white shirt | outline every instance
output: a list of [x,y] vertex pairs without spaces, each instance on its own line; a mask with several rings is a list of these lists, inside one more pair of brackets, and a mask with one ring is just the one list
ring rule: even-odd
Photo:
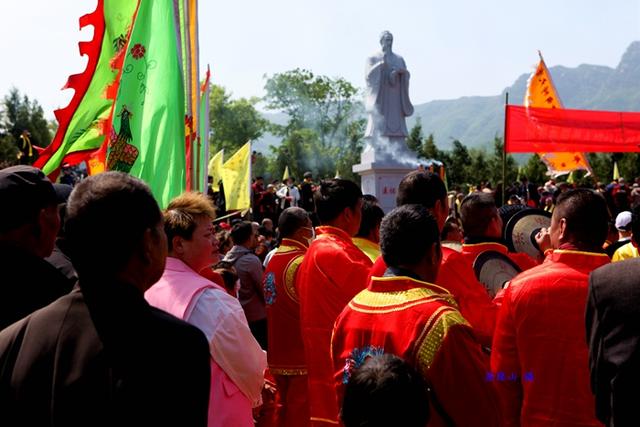
[[187,321],[200,329],[208,339],[212,358],[252,403],[255,408],[262,403],[261,394],[264,382],[264,372],[267,367],[267,361],[266,352],[262,350],[250,331],[244,312],[238,300],[221,289],[207,288],[190,303],[195,305]]
[[290,187],[285,185],[285,186],[279,189],[275,194],[281,199],[280,203],[280,207],[284,209],[285,201],[286,201],[285,197],[291,197],[290,206],[293,207],[297,207],[299,203],[300,197],[300,193],[297,187],[293,186]]

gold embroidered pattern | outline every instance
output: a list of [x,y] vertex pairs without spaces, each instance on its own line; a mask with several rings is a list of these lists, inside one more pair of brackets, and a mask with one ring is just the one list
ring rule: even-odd
[[339,425],[339,422],[334,420],[324,418],[314,417],[310,417],[310,421],[321,422],[337,425]]
[[292,376],[297,375],[307,375],[307,369],[305,368],[296,369],[274,368],[269,367],[269,372],[274,375]]
[[403,309],[409,306],[417,305],[411,303],[421,303],[433,301],[444,301],[454,306],[457,306],[455,300],[451,294],[447,293],[437,293],[429,289],[423,287],[419,287],[401,291],[389,292],[373,292],[366,289],[357,294],[349,305],[354,309],[358,311],[367,310],[371,310],[374,312],[386,312],[382,309],[392,309],[389,311],[395,311],[398,309]]
[[287,294],[293,301],[298,302],[299,301],[295,287],[295,275],[299,267],[302,262],[304,257],[303,255],[299,255],[291,260],[285,268],[284,287]]
[[276,252],[278,254],[282,254],[297,251],[301,250],[300,249],[296,247],[292,246],[279,246]]
[[602,253],[590,252],[574,250],[560,249],[556,249],[552,252],[558,254],[566,253],[569,254],[576,254],[593,256],[600,257],[608,257],[606,254]]
[[415,288],[416,287],[425,287],[429,288],[433,292],[435,292],[434,288],[440,291],[436,293],[442,293],[449,294],[449,291],[445,288],[428,282],[417,280],[413,278],[406,276],[392,276],[386,277],[372,277],[372,281],[377,282],[398,281],[398,279],[411,282],[416,284]]
[[[419,369],[423,375],[426,375],[450,328],[455,325],[470,325],[459,312],[448,307],[442,307],[435,311],[427,323],[423,332],[416,343],[418,347],[417,352],[417,360]],[[439,313],[443,313],[436,318]]]

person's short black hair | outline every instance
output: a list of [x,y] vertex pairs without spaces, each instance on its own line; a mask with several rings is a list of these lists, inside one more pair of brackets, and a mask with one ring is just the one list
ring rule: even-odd
[[441,178],[435,173],[415,170],[411,172],[404,177],[399,185],[396,201],[397,206],[409,204],[419,204],[431,209],[435,207],[435,203],[439,200],[443,202],[447,196],[446,188]]
[[248,221],[242,221],[235,224],[232,229],[230,233],[232,239],[235,245],[242,245],[248,242],[254,233],[254,231],[252,223]]
[[569,190],[558,195],[554,212],[558,219],[566,218],[566,229],[573,242],[586,248],[594,250],[601,248],[606,239],[608,231],[609,213],[606,202],[603,196],[592,190],[583,188]]
[[364,194],[363,197],[363,201],[365,202],[369,202],[378,203],[378,201],[377,197],[371,194]]
[[391,354],[384,354],[371,357],[360,367],[355,370],[346,386],[340,415],[345,427],[387,427],[391,426],[414,427],[423,427],[427,425],[430,416],[428,388],[426,382],[416,370],[403,360]]
[[447,218],[444,224],[443,228],[441,232],[441,241],[443,240],[447,240],[447,237],[450,232],[454,231],[455,227],[461,228],[457,220],[453,217],[448,217],[450,218]]
[[411,204],[397,207],[384,217],[381,224],[380,237],[380,246],[383,259],[388,267],[399,267],[403,265],[414,265],[421,261],[434,244],[440,245],[440,237],[437,222],[424,205]]
[[488,227],[494,217],[498,215],[494,197],[488,193],[471,193],[464,198],[460,206],[460,217],[465,237],[484,237]]
[[261,180],[263,180],[263,177],[261,176],[257,176],[256,179],[256,181]]
[[305,227],[310,221],[309,215],[304,209],[297,207],[289,207],[282,212],[278,221],[278,229],[280,238],[289,238],[298,231],[301,227]]
[[367,237],[381,222],[384,216],[384,212],[376,202],[368,200],[364,200],[362,207],[362,217],[360,227],[358,233],[355,235],[358,237]]
[[262,226],[258,228],[258,234],[265,237],[266,238],[274,238],[275,236],[275,232],[272,230],[270,230]]
[[92,276],[119,272],[138,248],[145,232],[158,226],[162,218],[160,209],[149,188],[143,181],[125,173],[117,172],[106,172],[83,179],[74,189],[67,204],[67,212],[65,226],[66,242],[71,260],[80,277],[84,275]]
[[329,223],[335,219],[347,208],[355,209],[358,203],[358,200],[362,199],[362,193],[360,188],[353,181],[342,179],[332,179],[330,180],[323,180],[316,191],[314,197],[316,208],[316,212],[321,223],[325,224]]
[[54,186],[40,169],[25,165],[18,165],[0,169],[0,200],[2,204],[0,211],[0,234],[16,229],[27,224],[32,224],[36,222],[40,210],[57,204],[57,196]]

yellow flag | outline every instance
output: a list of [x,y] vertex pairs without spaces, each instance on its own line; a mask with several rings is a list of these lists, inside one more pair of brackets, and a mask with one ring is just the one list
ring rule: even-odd
[[284,171],[282,180],[283,182],[290,177],[290,175],[289,171],[288,166],[286,166]]
[[[550,108],[564,108],[558,95],[554,85],[549,71],[541,55],[540,60],[537,67],[528,80],[524,103],[525,107]],[[587,170],[589,174],[593,172],[584,153],[576,152],[562,152],[560,153],[538,153],[542,161],[546,164],[549,174],[554,177],[569,173],[575,170]]]
[[212,177],[212,189],[215,193],[219,191],[219,182],[222,177],[222,173],[224,150],[222,149],[213,156],[209,162],[208,167],[208,175]]
[[613,171],[613,180],[619,180],[620,176],[619,170],[618,167],[617,162],[614,162]]
[[222,179],[224,187],[226,206],[226,210],[242,210],[250,208],[250,185],[251,163],[251,142],[248,142],[242,147],[222,165]]

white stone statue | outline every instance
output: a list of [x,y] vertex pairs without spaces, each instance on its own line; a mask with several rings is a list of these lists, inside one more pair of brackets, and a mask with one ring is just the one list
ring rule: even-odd
[[414,110],[409,98],[409,81],[410,75],[403,58],[392,52],[393,35],[388,31],[384,31],[380,37],[381,51],[368,58],[366,66],[366,83],[367,87],[365,104],[368,115],[368,121],[365,136],[377,141],[382,137],[391,140],[403,140],[408,134],[405,118],[412,115]]

